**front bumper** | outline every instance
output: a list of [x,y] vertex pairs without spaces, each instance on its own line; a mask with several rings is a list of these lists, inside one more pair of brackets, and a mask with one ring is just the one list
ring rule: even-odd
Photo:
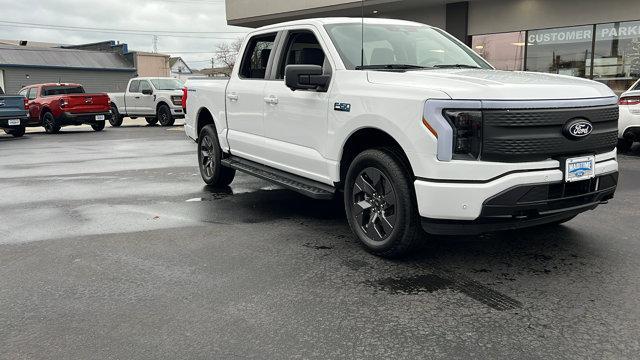
[[94,124],[101,120],[96,120],[96,116],[105,116],[105,121],[111,119],[112,115],[110,111],[106,112],[84,113],[75,113],[65,112],[58,121],[63,125],[73,125],[90,124]]
[[481,233],[536,225],[561,220],[593,208],[613,197],[617,183],[618,162],[614,159],[598,161],[595,168],[596,180],[571,184],[565,184],[563,172],[559,169],[523,171],[514,172],[486,182],[461,181],[447,182],[416,180],[415,187],[418,206],[425,230],[430,233],[447,234]]

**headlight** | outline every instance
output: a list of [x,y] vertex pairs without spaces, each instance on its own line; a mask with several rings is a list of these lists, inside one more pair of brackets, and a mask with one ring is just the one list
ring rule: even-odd
[[182,104],[182,96],[176,95],[172,96],[171,95],[171,99],[174,105],[179,106],[183,105]]
[[453,159],[464,160],[477,160],[480,155],[482,140],[482,112],[475,110],[444,110],[443,115],[451,125],[453,129]]

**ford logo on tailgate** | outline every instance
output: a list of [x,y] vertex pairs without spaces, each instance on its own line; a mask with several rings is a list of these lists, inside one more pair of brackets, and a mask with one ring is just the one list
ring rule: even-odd
[[563,128],[563,132],[566,137],[570,139],[578,139],[583,138],[591,134],[593,130],[593,124],[589,120],[582,118],[577,118],[569,121]]

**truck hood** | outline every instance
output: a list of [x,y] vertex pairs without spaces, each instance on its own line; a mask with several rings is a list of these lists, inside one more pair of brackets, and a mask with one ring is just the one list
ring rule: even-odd
[[368,78],[371,83],[407,87],[411,87],[442,91],[453,99],[460,100],[553,100],[598,98],[615,96],[612,90],[605,85],[594,81],[567,76],[529,72],[518,72],[478,69],[438,69],[436,70],[422,70],[402,72],[368,71]]

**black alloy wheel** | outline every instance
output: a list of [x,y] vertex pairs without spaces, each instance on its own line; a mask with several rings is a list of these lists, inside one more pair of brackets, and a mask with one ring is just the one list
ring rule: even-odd
[[198,138],[198,153],[199,167],[202,179],[206,184],[218,187],[228,186],[234,179],[236,172],[235,170],[224,166],[221,163],[223,155],[217,137],[217,133],[213,125],[206,125],[201,131]]
[[420,222],[412,176],[409,168],[394,149],[381,148],[366,150],[356,156],[350,165],[346,175],[344,186],[344,202],[346,216],[352,231],[366,250],[378,256],[390,258],[402,257],[412,250],[415,244],[424,234]]
[[391,234],[395,226],[396,220],[395,212],[398,200],[392,184],[386,176],[378,168],[368,167],[359,173],[353,186],[352,208],[352,212],[356,222],[362,231],[366,234],[369,241],[376,243],[386,240]]
[[174,125],[175,121],[170,109],[165,103],[158,108],[157,113],[157,118],[161,126],[170,126]]
[[43,117],[42,124],[47,134],[55,134],[59,132],[61,127],[57,123],[52,113],[48,112],[43,115]]
[[113,127],[119,127],[121,126],[123,122],[123,118],[120,114],[117,108],[113,103],[111,106],[111,111],[112,115],[110,119],[109,120],[110,125]]

